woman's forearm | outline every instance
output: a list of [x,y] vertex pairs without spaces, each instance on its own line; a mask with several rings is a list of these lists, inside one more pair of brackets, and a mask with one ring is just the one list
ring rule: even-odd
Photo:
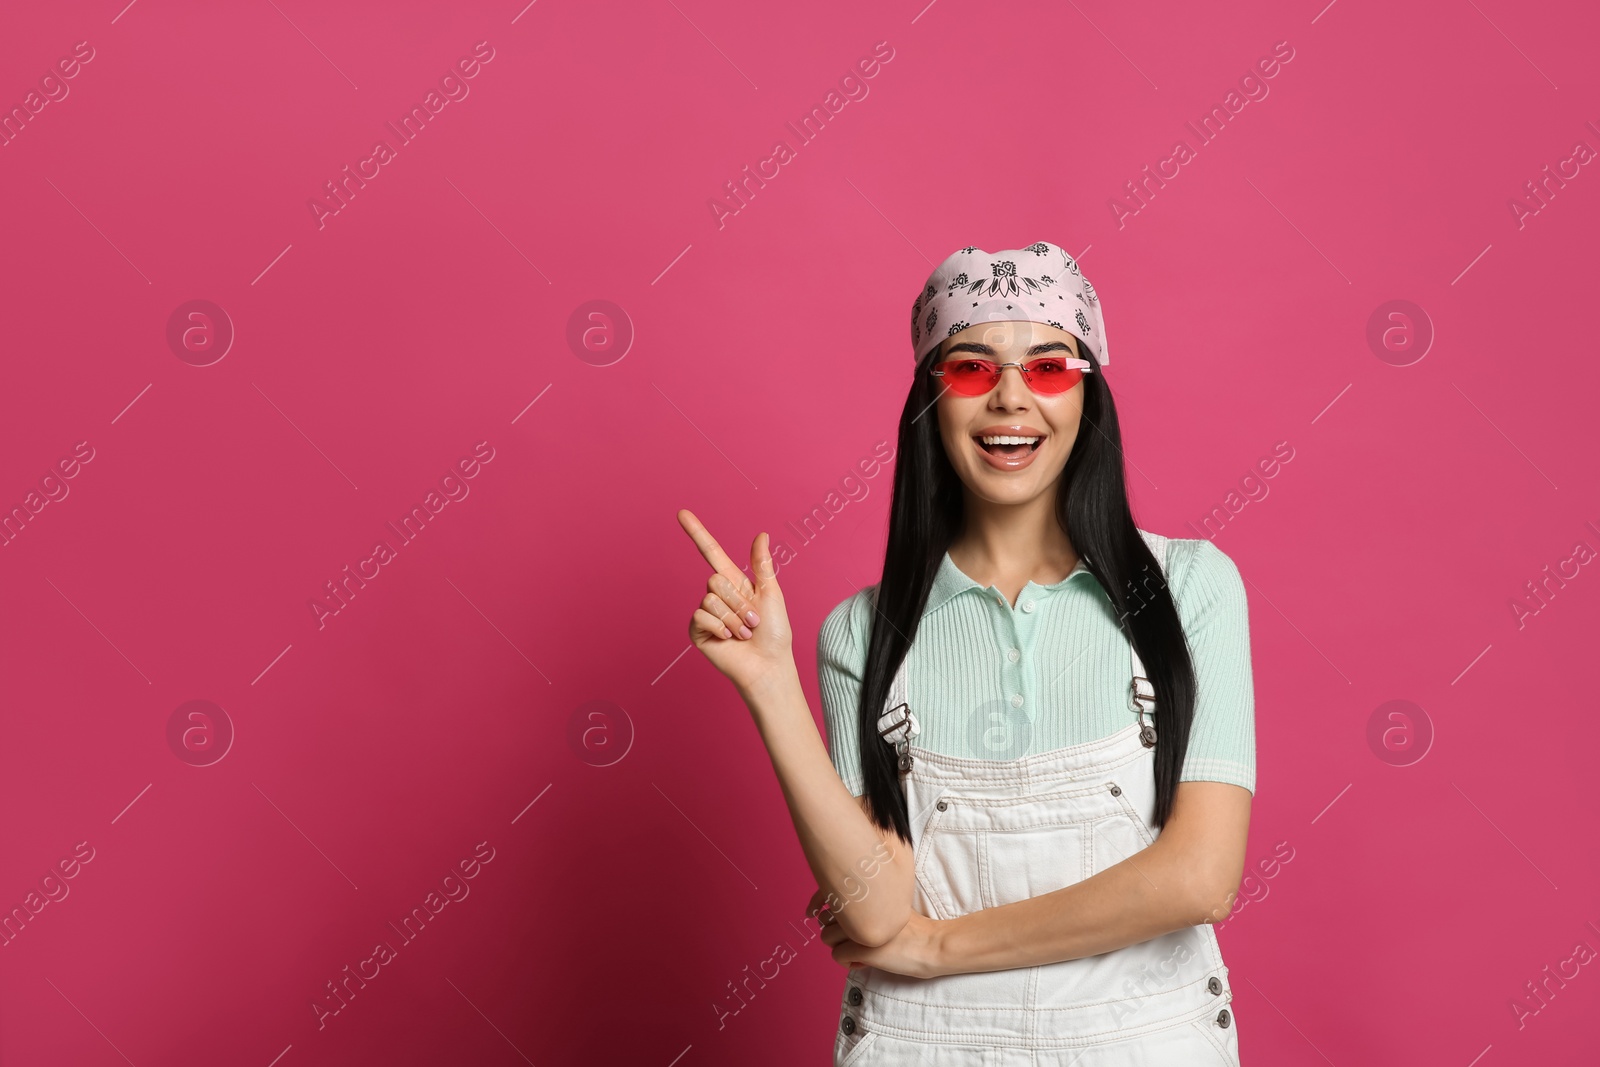
[[766,747],[805,856],[819,888],[844,903],[838,911],[838,924],[852,939],[864,945],[879,945],[893,938],[906,923],[912,909],[912,850],[897,836],[874,825],[840,779],[829,758],[796,671],[792,668],[769,677],[751,689],[741,690]]
[[1211,890],[1182,849],[1162,847],[1161,839],[1124,860],[1076,884],[1009,904],[980,910],[937,924],[936,972],[954,974],[1043,965],[1111,951],[1179,929],[1218,920],[1228,914],[1210,901]]

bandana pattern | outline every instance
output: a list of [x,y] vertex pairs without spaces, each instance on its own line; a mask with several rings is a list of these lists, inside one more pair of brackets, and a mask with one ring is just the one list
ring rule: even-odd
[[931,273],[913,304],[910,322],[914,357],[918,362],[940,341],[976,323],[999,321],[1029,321],[1043,323],[1073,334],[1094,353],[1101,367],[1109,363],[1101,306],[1096,293],[1074,258],[1057,245],[1041,241],[1020,249],[989,253],[972,245],[955,251]]

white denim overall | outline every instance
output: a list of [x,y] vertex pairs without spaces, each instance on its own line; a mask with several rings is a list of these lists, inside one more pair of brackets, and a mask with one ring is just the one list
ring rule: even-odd
[[[1098,955],[1038,966],[918,979],[868,967],[849,971],[833,1058],[834,1067],[1239,1067],[1238,1046],[1228,976],[1212,926],[1202,924]],[[880,731],[900,752],[915,859],[914,907],[924,915],[943,920],[1047,893],[1091,877],[1150,845],[1158,834],[1150,829],[1155,801],[1153,742],[1152,688],[1134,651],[1128,725],[1103,739],[1009,760],[962,759],[909,745],[918,730],[908,712],[904,661],[893,682]],[[1145,536],[1164,571],[1165,538]]]

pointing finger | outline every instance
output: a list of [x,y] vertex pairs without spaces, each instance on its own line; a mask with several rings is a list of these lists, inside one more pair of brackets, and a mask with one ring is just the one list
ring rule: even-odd
[[754,588],[741,569],[731,560],[705,526],[687,509],[679,509],[677,518],[710,566],[748,596],[754,594]]

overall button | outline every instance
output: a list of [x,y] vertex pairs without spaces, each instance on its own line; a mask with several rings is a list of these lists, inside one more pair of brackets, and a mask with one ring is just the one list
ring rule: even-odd
[[1217,995],[1221,994],[1223,988],[1220,978],[1213,976],[1208,979],[1207,987],[1210,993]]
[[1024,697],[1020,694],[1014,694],[1010,701],[1013,707],[1021,707],[1024,702]]
[[947,810],[948,805],[945,800],[941,799],[935,805],[938,811],[944,812],[943,811]]
[[1120,796],[1122,792],[1119,785],[1115,783],[1110,783],[1109,790],[1112,796]]
[[1222,1009],[1216,1018],[1217,1025],[1222,1028],[1228,1028],[1230,1021],[1230,1012],[1226,1009]]
[[1008,651],[1007,655],[1009,660],[1014,663],[1018,661],[1020,657],[1020,650],[1013,648]]
[[852,1017],[847,1015],[843,1017],[841,1024],[841,1029],[844,1034],[848,1036],[854,1033],[856,1029],[856,1020]]
[[1030,614],[1034,609],[1034,601],[1030,599],[1025,601],[1022,606],[1023,611]]
[[848,995],[848,1002],[853,1006],[857,1006],[861,1004],[863,1000],[863,994],[860,988],[851,986]]

